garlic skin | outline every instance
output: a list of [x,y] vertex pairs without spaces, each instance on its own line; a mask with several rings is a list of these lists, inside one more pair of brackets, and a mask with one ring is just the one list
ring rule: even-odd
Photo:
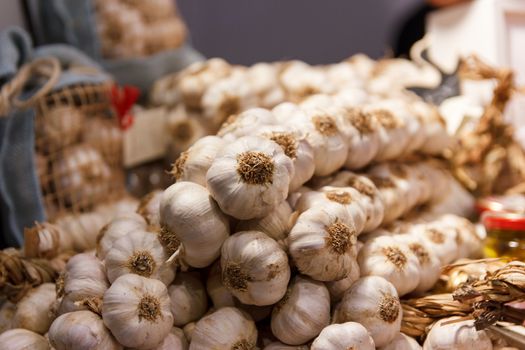
[[[314,174],[317,176],[323,176],[328,175],[342,167],[348,155],[348,149],[336,117],[325,111],[317,109],[304,110],[305,116],[296,120],[292,119],[288,121],[288,125],[294,125],[306,135],[306,139],[312,147],[314,154],[315,170]],[[329,153],[330,157],[325,156]]]
[[257,338],[257,330],[254,323],[248,315],[238,309],[231,307],[224,307],[204,317],[197,322],[192,334],[189,350],[229,349],[255,349]]
[[367,177],[371,180],[380,193],[380,196],[383,202],[384,210],[383,223],[386,224],[391,222],[397,219],[407,211],[407,205],[404,201],[402,189],[398,188],[396,183],[392,177],[388,176],[384,176],[368,175]]
[[12,318],[16,311],[16,304],[6,300],[2,304],[0,308],[0,334],[12,328]]
[[375,344],[367,329],[360,324],[355,322],[347,322],[340,324],[333,324],[323,329],[317,338],[313,342],[309,350],[331,350],[348,349],[371,350],[375,350]]
[[359,169],[369,164],[378,154],[380,145],[379,134],[380,125],[373,114],[364,112],[361,108],[347,108],[341,115],[343,126],[343,132],[347,135],[346,140],[348,147],[348,154],[344,164],[345,168],[352,170]]
[[352,285],[336,308],[334,313],[332,322],[337,323],[342,323],[350,321],[357,322],[363,325],[369,332],[374,341],[376,347],[381,347],[386,345],[395,338],[400,331],[402,316],[402,310],[396,289],[392,284],[381,277],[377,276],[367,276],[361,278]]
[[328,290],[322,282],[318,282],[298,275],[291,283],[287,292],[283,298],[274,307],[271,319],[271,325],[272,333],[281,341],[287,344],[294,345],[298,345],[303,344],[315,337],[320,333],[322,329],[328,325],[330,321],[330,298]]
[[179,263],[200,268],[210,265],[215,259],[219,257],[222,244],[229,234],[229,220],[220,210],[217,204],[203,186],[189,182],[179,182],[172,185],[165,190],[162,197],[160,207],[161,230],[159,234],[159,239],[169,255],[176,254],[171,257],[177,257]]
[[417,256],[409,249],[408,245],[391,237],[385,236],[380,236],[375,238],[368,240],[360,251],[358,257],[358,262],[363,276],[371,276],[369,275],[381,276],[394,285],[399,295],[404,295],[412,291],[418,286],[420,279],[420,265]]
[[443,325],[443,323],[459,319],[459,317],[451,317],[449,318],[441,319],[433,325],[425,340],[423,346],[423,350],[443,350],[447,349],[466,350],[492,350],[493,348],[492,343],[487,333],[484,330],[478,331],[474,328],[473,320],[457,321],[449,324]]
[[325,284],[330,294],[330,298],[333,303],[338,302],[343,298],[344,294],[353,284],[356,281],[360,278],[360,269],[357,261],[352,261],[352,266],[350,274],[346,277],[340,280],[335,281],[325,282]]
[[168,292],[171,302],[171,312],[173,316],[175,327],[183,326],[193,321],[196,321],[202,317],[207,310],[207,296],[204,286],[198,277],[190,273],[179,273],[173,282],[168,288]]
[[36,222],[34,227],[24,229],[24,248],[25,256],[51,259],[55,257],[60,253],[73,250],[73,240],[71,235],[58,226],[47,222],[40,223]]
[[366,223],[366,214],[362,206],[361,207],[362,195],[357,190],[351,187],[338,187],[324,186],[319,189],[319,191],[313,191],[304,193],[296,204],[295,209],[300,212],[316,207],[324,207],[332,204],[335,206],[339,206],[348,213],[348,215],[352,220],[355,227],[356,233],[358,236],[363,230]]
[[244,304],[263,306],[273,304],[280,300],[286,292],[287,285],[290,278],[290,269],[287,256],[278,243],[260,231],[242,231],[230,236],[224,243],[221,252],[222,284],[236,297]]
[[104,324],[100,316],[90,311],[76,311],[62,315],[55,320],[51,326],[48,334],[50,342],[54,349],[59,350],[93,350],[97,349],[120,350],[124,347],[118,343]]
[[169,142],[168,153],[173,159],[188,148],[199,139],[207,135],[208,131],[206,128],[206,124],[198,118],[190,111],[186,110],[183,105],[180,105],[167,112],[166,128],[170,137]]
[[49,311],[51,307],[55,302],[56,298],[55,283],[44,283],[28,292],[17,304],[16,311],[13,316],[11,327],[27,329],[36,333],[43,334],[47,332],[54,318],[52,314]]
[[235,298],[231,292],[222,284],[222,272],[221,270],[220,261],[217,261],[211,268],[208,275],[206,283],[206,291],[212,301],[213,305],[216,309],[227,306],[235,306]]
[[165,263],[168,257],[156,234],[141,230],[137,230],[131,232],[115,241],[104,260],[105,268],[106,266],[108,280],[112,283],[119,277],[125,274],[133,273],[145,277],[161,280],[164,284],[169,285],[173,280],[175,276],[175,269],[170,265]]
[[458,251],[457,258],[471,258],[479,256],[482,249],[482,240],[477,234],[475,225],[468,220],[462,217],[450,214],[446,214],[438,218],[438,221],[442,226],[447,227],[455,228],[456,232],[456,242],[458,246]]
[[365,108],[366,112],[373,114],[379,123],[380,127],[378,130],[379,138],[379,149],[374,159],[375,161],[379,162],[396,159],[402,155],[409,140],[405,122],[397,114],[394,114],[395,106],[391,106],[391,100],[383,100]]
[[189,323],[183,327],[183,329],[184,335],[188,342],[191,342],[192,338],[193,332],[195,329],[196,324],[195,322],[191,322]]
[[343,208],[330,204],[320,208],[312,208],[302,213],[298,218],[288,237],[288,248],[295,264],[301,273],[309,276],[318,281],[333,281],[342,279],[349,275],[354,264],[357,254],[356,244],[357,240],[357,232],[352,220]]
[[158,346],[150,350],[188,350],[189,346],[188,341],[186,338],[182,329],[175,327],[173,327],[169,334],[165,337],[162,343]]
[[307,345],[303,345],[293,346],[284,344],[280,342],[272,342],[264,347],[263,350],[309,350],[309,348]]
[[97,237],[97,242],[96,253],[97,257],[103,260],[116,241],[131,232],[138,230],[145,230],[147,225],[145,220],[143,218],[132,217],[134,218],[119,218],[112,221],[105,225],[100,231]]
[[264,217],[277,205],[286,199],[291,178],[293,177],[294,171],[292,160],[285,155],[281,148],[276,143],[260,137],[247,136],[239,139],[225,147],[221,153],[214,161],[207,174],[207,186],[211,194],[218,204],[223,212],[236,218],[242,220]]
[[419,237],[434,251],[440,260],[442,265],[448,264],[455,260],[458,256],[457,231],[453,228],[444,226],[437,222],[432,223],[416,225],[410,233]]
[[103,295],[109,286],[106,276],[106,271],[104,265],[95,256],[85,253],[74,255],[67,263],[63,277],[57,281],[57,297],[62,298],[58,310],[58,315],[74,311],[86,309],[85,302],[92,302],[99,303],[102,299]]
[[413,338],[406,335],[402,333],[399,333],[389,344],[385,346],[380,348],[379,350],[421,350],[422,348],[417,341]]
[[24,329],[12,329],[4,332],[0,334],[0,350],[49,350],[51,349],[47,340],[43,336],[28,330]]
[[133,274],[125,274],[116,279],[104,295],[102,307],[102,317],[105,324],[121,345],[141,349],[149,349],[159,345],[169,333],[173,325],[173,317],[170,310],[170,301],[166,287],[162,282]]
[[224,146],[225,144],[224,140],[216,136],[206,136],[196,141],[188,150],[181,153],[181,154],[174,164],[171,173],[176,181],[188,181],[193,182],[205,187],[206,185],[206,174],[216,156]]
[[239,222],[236,227],[236,231],[259,231],[263,232],[278,242],[283,240],[287,237],[292,225],[291,221],[292,209],[287,201],[283,201],[274,208],[269,214],[262,218],[248,220]]
[[273,113],[268,110],[261,108],[252,108],[236,115],[232,115],[226,119],[216,134],[221,137],[226,141],[233,141],[244,136],[253,135],[258,131],[260,127],[267,125],[274,125],[277,121]]
[[385,208],[382,200],[380,191],[379,191],[371,180],[364,176],[358,175],[348,171],[342,171],[337,173],[329,185],[335,187],[351,187],[358,191],[362,195],[360,198],[359,203],[365,212],[366,216],[366,221],[363,230],[365,232],[370,232],[379,227],[383,220]]
[[60,150],[64,147],[75,143],[78,139],[82,130],[85,117],[79,108],[74,107],[72,106],[60,105],[53,108],[46,113],[45,118],[39,119],[36,120],[37,126],[35,129],[37,138],[40,138],[44,147],[49,148],[49,151],[54,153]]
[[406,234],[399,235],[395,235],[394,238],[395,239],[406,244],[412,253],[418,258],[420,269],[420,276],[418,285],[413,292],[419,294],[430,290],[436,283],[438,281],[441,274],[441,262],[437,255],[433,250],[430,245],[426,244],[424,240],[414,235]]
[[137,209],[137,213],[143,217],[146,221],[151,230],[156,231],[160,230],[160,209],[159,211],[163,190],[154,190],[140,199],[139,205]]

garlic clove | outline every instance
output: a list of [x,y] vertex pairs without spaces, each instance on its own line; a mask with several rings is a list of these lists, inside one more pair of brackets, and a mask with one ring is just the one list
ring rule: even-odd
[[466,320],[462,321],[457,317],[448,317],[440,320],[433,325],[425,340],[423,347],[424,350],[437,350],[446,349],[469,350],[492,350],[493,348],[492,343],[487,333],[483,330],[477,331],[474,325],[474,320]]
[[402,333],[399,333],[389,344],[385,346],[380,348],[380,350],[421,350],[422,348],[417,341],[413,338],[406,335]]
[[244,304],[263,306],[273,304],[284,296],[290,277],[290,269],[286,253],[281,249],[278,243],[260,231],[242,231],[231,236],[224,242],[221,252],[222,281],[228,290]]
[[323,328],[329,324],[330,320],[330,297],[327,289],[322,282],[318,282],[302,276],[296,276],[290,285],[286,294],[274,307],[272,312],[271,323],[272,333],[281,341],[287,344],[294,345],[304,344],[319,334]]
[[311,350],[331,350],[348,349],[371,350],[375,350],[375,344],[367,329],[360,324],[355,322],[347,322],[340,324],[333,324],[323,329],[317,338],[312,342]]
[[102,315],[104,323],[115,337],[122,345],[139,349],[149,349],[159,345],[168,334],[173,326],[173,317],[170,310],[170,301],[166,287],[162,282],[133,274],[125,274],[116,279],[104,295],[102,307]]
[[367,329],[374,341],[376,347],[385,346],[395,338],[399,332],[401,327],[402,313],[401,305],[395,287],[389,282],[383,278],[378,276],[367,276],[359,279],[352,286],[345,294],[342,301],[338,304],[334,312],[332,321],[335,323],[342,323],[350,321],[356,322],[361,324]]
[[196,267],[206,267],[219,257],[222,244],[229,234],[229,220],[220,210],[217,204],[203,186],[189,182],[178,182],[164,191],[160,206],[161,230],[159,234],[159,239],[169,255],[176,257],[181,263]]
[[54,318],[50,311],[51,306],[55,303],[56,295],[55,285],[52,283],[44,283],[28,292],[17,304],[16,311],[13,316],[11,328],[21,328],[29,330],[39,334],[43,334],[47,332]]
[[207,310],[207,298],[206,291],[203,284],[197,276],[191,273],[179,273],[173,282],[168,288],[168,292],[171,302],[171,312],[173,316],[175,326],[183,326],[193,321],[196,321],[204,315]]
[[4,332],[0,334],[0,350],[49,350],[50,348],[48,341],[41,335],[25,329],[12,329]]
[[244,312],[232,307],[224,307],[204,317],[197,322],[191,336],[190,350],[228,349],[255,349],[257,338],[257,330],[253,321]]

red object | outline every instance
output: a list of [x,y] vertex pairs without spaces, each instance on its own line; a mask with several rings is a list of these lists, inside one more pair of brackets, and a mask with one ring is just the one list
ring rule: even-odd
[[505,212],[486,211],[482,216],[482,220],[483,224],[487,230],[494,230],[492,229],[500,230],[525,231],[525,215],[513,213]]
[[117,115],[121,129],[125,130],[129,128],[133,123],[133,117],[131,113],[130,114],[131,109],[137,100],[140,94],[140,90],[133,86],[124,86],[120,87],[116,84],[114,84],[111,89],[111,99],[112,103]]

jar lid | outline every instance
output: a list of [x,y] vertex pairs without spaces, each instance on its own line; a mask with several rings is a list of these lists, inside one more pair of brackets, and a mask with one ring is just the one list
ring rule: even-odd
[[515,213],[525,214],[525,195],[516,194],[515,195],[495,196],[490,196],[479,199],[476,204],[476,209],[480,214],[486,211],[506,212]]
[[514,231],[525,231],[525,214],[520,214],[507,212],[485,211],[482,216],[481,220],[486,229],[489,230],[498,229]]

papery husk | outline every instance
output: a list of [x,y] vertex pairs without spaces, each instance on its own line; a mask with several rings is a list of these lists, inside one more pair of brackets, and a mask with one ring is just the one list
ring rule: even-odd
[[443,293],[452,293],[462,284],[472,282],[484,278],[488,273],[493,272],[506,265],[506,260],[501,258],[494,258],[492,259],[480,259],[476,260],[466,259],[461,259],[452,264],[444,267],[439,281],[434,290]]
[[[10,301],[16,303],[31,289],[43,283],[50,282],[54,282],[58,276],[60,271],[58,270],[62,264],[57,261],[51,261],[43,259],[31,258],[26,258],[22,256],[20,251],[12,248],[0,251],[0,296],[7,298]],[[61,259],[67,259],[69,256],[61,256]]]

